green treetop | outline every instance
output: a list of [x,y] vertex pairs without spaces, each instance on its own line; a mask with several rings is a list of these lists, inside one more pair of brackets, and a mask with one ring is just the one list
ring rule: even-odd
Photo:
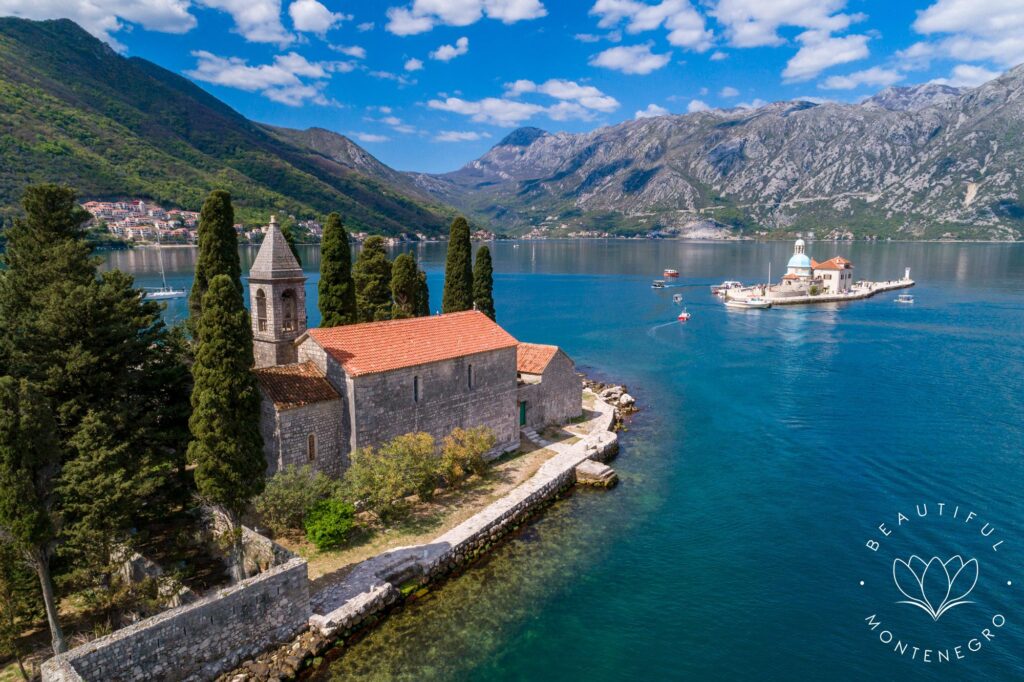
[[417,289],[416,316],[420,317],[431,315],[429,296],[429,288],[426,274],[423,270],[418,270],[417,275],[418,288]]
[[451,226],[447,254],[442,306],[442,312],[447,313],[469,310],[473,308],[473,289],[472,258],[469,226],[464,217],[455,218]]
[[357,310],[354,280],[352,274],[351,250],[348,236],[338,213],[330,213],[324,226],[321,247],[320,276],[318,287],[318,303],[322,318],[321,327],[331,327],[355,323],[357,319]]
[[473,287],[474,307],[495,321],[496,317],[493,298],[493,271],[491,255],[488,247],[485,245],[478,248],[473,274],[474,278]]
[[392,312],[392,319],[403,319],[417,316],[420,293],[420,282],[418,278],[418,268],[414,257],[408,253],[404,253],[395,258],[392,268],[392,274],[391,287],[393,303]]
[[260,398],[255,378],[251,370],[254,363],[250,319],[234,282],[227,275],[219,275],[212,280],[203,301],[198,327],[198,342],[193,370],[192,414],[189,423],[193,439],[188,448],[189,459],[195,466],[195,483],[201,498],[223,514],[231,525],[233,545],[232,570],[236,581],[244,577],[240,521],[251,500],[263,490],[266,465],[259,425]]
[[354,265],[353,271],[359,322],[368,322],[389,319],[392,307],[391,290],[392,267],[387,255],[384,238],[378,236],[371,236],[366,239]]
[[190,316],[197,321],[201,312],[202,301],[212,279],[219,274],[225,274],[234,282],[241,294],[240,267],[237,237],[234,227],[234,213],[229,192],[217,189],[209,194],[201,209],[198,231],[198,254],[193,285],[189,300]]
[[57,603],[50,571],[50,562],[55,546],[58,514],[55,507],[55,488],[60,469],[61,453],[54,423],[44,397],[26,381],[7,376],[0,378],[0,530],[34,568],[39,579],[50,629],[53,651],[59,653],[67,650],[58,618]]

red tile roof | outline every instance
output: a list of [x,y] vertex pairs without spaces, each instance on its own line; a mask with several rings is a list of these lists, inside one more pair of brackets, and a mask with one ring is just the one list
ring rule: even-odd
[[290,409],[304,406],[313,403],[340,399],[339,395],[312,361],[296,364],[259,368],[253,370],[262,391],[279,409]]
[[477,310],[434,316],[308,330],[309,336],[339,362],[350,376],[356,376],[390,371],[402,368],[442,361],[517,346],[517,340],[485,315]]
[[558,346],[527,343],[519,343],[517,347],[517,371],[530,374],[543,374],[546,368],[559,349]]
[[824,262],[819,263],[815,261],[812,261],[812,267],[816,269],[837,270],[852,268],[852,262],[840,256],[837,256]]

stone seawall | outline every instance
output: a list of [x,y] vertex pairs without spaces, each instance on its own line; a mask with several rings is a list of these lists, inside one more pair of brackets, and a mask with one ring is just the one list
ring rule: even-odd
[[291,639],[307,628],[310,611],[307,565],[303,558],[291,558],[287,562],[196,602],[158,614],[50,659],[42,665],[42,681],[47,682],[78,682],[166,680],[175,682],[208,680],[269,648]]

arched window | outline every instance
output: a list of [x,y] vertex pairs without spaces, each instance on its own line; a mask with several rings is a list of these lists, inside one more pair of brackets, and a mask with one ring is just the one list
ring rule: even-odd
[[256,294],[256,314],[258,327],[258,331],[263,332],[267,330],[267,322],[266,293],[261,289],[259,289]]
[[290,289],[283,291],[281,298],[282,302],[282,317],[281,330],[287,332],[296,330],[296,307],[295,292]]
[[473,365],[469,363],[467,370],[467,386],[470,390],[474,388],[474,372]]
[[307,447],[308,461],[315,461],[316,455],[316,439],[315,434],[309,434],[307,440]]
[[414,402],[419,402],[421,394],[420,376],[414,376],[413,385],[413,396]]

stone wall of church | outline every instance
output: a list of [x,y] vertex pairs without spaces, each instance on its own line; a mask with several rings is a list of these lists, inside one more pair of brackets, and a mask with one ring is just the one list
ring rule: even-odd
[[357,446],[378,444],[407,433],[420,431],[429,433],[439,440],[458,427],[488,426],[495,434],[500,446],[517,447],[519,442],[516,373],[516,348],[508,348],[445,361],[382,373],[354,377],[351,381],[355,415],[355,439]]
[[518,400],[526,403],[526,427],[537,428],[553,424],[562,424],[581,415],[582,378],[576,373],[574,362],[563,352],[559,350],[549,363],[539,383],[528,382],[520,385],[518,389]]
[[[278,412],[278,428],[280,447],[280,462],[284,467],[307,465],[332,477],[340,477],[348,466],[348,449],[342,437],[344,431],[343,418],[343,404],[341,400],[331,400]],[[309,436],[313,436],[315,447],[312,460],[310,456]]]

